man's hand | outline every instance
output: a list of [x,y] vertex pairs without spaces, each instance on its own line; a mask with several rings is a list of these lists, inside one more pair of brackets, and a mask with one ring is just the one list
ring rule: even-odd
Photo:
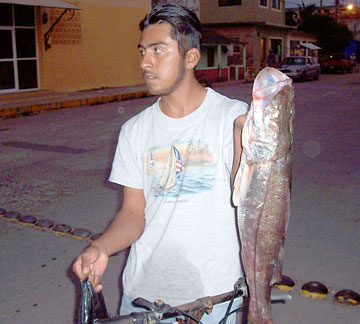
[[100,284],[100,279],[104,272],[107,266],[109,257],[105,252],[95,245],[91,245],[90,247],[85,250],[82,254],[78,256],[74,263],[72,268],[74,272],[81,281],[89,277],[90,280],[96,292],[98,292],[103,288]]
[[114,218],[110,225],[102,235],[87,248],[75,261],[72,268],[74,272],[81,281],[89,277],[97,293],[103,288],[99,283],[101,277],[105,271],[108,263],[109,257],[113,254],[121,251],[128,247],[137,240],[144,231],[145,223],[145,200],[143,190],[131,188],[124,186],[123,204],[121,209]]

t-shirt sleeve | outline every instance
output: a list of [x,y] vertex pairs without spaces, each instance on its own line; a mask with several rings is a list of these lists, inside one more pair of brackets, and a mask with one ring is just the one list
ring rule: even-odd
[[131,143],[128,136],[126,134],[126,129],[122,129],[120,132],[118,143],[116,148],[115,155],[113,160],[112,169],[110,174],[109,181],[122,185],[133,188],[139,189],[143,189],[143,183],[141,174],[142,174],[141,170],[142,164],[135,152],[136,143]]

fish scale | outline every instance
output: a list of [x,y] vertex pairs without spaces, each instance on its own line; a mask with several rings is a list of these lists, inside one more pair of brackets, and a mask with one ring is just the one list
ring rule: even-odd
[[237,206],[238,228],[242,245],[241,254],[250,296],[249,305],[248,323],[255,324],[273,324],[270,306],[270,294],[272,284],[281,280],[285,235],[289,216],[290,200],[291,165],[291,145],[292,147],[294,109],[293,102],[294,96],[291,78],[273,68],[265,68],[259,72],[254,82],[252,103],[243,127],[242,138],[243,151],[240,166],[235,179],[233,197],[233,202]]

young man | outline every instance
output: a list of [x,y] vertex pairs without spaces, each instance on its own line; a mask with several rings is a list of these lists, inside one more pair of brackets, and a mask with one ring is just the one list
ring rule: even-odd
[[[200,58],[201,25],[196,15],[184,7],[170,5],[159,5],[149,12],[140,25],[142,35],[138,46],[141,58],[140,64],[149,92],[160,97],[154,104],[126,122],[122,127],[109,181],[124,185],[124,198],[122,207],[107,230],[78,257],[73,266],[73,270],[81,280],[89,276],[97,290],[101,289],[99,281],[106,268],[109,256],[132,245],[123,278],[124,293],[120,313],[125,314],[139,310],[131,305],[132,300],[140,296],[152,301],[159,298],[174,306],[195,300],[200,297],[219,294],[233,290],[234,283],[242,276],[234,210],[231,204],[231,177],[236,171],[240,162],[241,146],[241,130],[248,107],[246,103],[227,98],[209,88],[203,88],[195,78],[194,70]],[[204,315],[202,322],[207,323],[218,323],[225,313],[227,305],[220,305],[209,315]],[[236,316],[231,316],[234,324]]]

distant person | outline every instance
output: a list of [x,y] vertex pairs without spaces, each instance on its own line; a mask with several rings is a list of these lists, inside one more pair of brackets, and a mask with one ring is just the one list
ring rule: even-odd
[[[140,23],[141,37],[138,47],[141,59],[140,67],[150,93],[159,96],[155,103],[129,120],[122,126],[109,180],[124,187],[123,205],[106,231],[77,258],[73,265],[73,270],[81,281],[89,276],[96,290],[100,291],[99,281],[107,266],[109,256],[131,246],[130,252],[123,277],[124,292],[120,310],[121,315],[143,310],[132,306],[131,301],[140,296],[152,301],[159,298],[174,306],[193,301],[201,297],[210,296],[232,291],[237,280],[243,276],[239,256],[239,248],[234,209],[231,205],[231,180],[239,166],[241,153],[241,132],[248,108],[247,103],[226,97],[209,88],[204,88],[195,77],[194,70],[200,59],[201,24],[196,15],[184,7],[173,5],[160,5],[153,8]],[[211,314],[202,316],[202,323],[217,324],[225,314],[228,303],[215,306]],[[235,323],[236,314],[232,314],[227,323]],[[242,303],[240,298],[234,304],[235,309]]]
[[351,58],[349,59],[353,62],[354,66],[357,62],[357,60],[355,54],[356,53],[352,53],[349,58]]
[[274,51],[272,50],[270,50],[268,55],[266,61],[268,67],[275,67],[276,65],[276,63],[277,59]]

